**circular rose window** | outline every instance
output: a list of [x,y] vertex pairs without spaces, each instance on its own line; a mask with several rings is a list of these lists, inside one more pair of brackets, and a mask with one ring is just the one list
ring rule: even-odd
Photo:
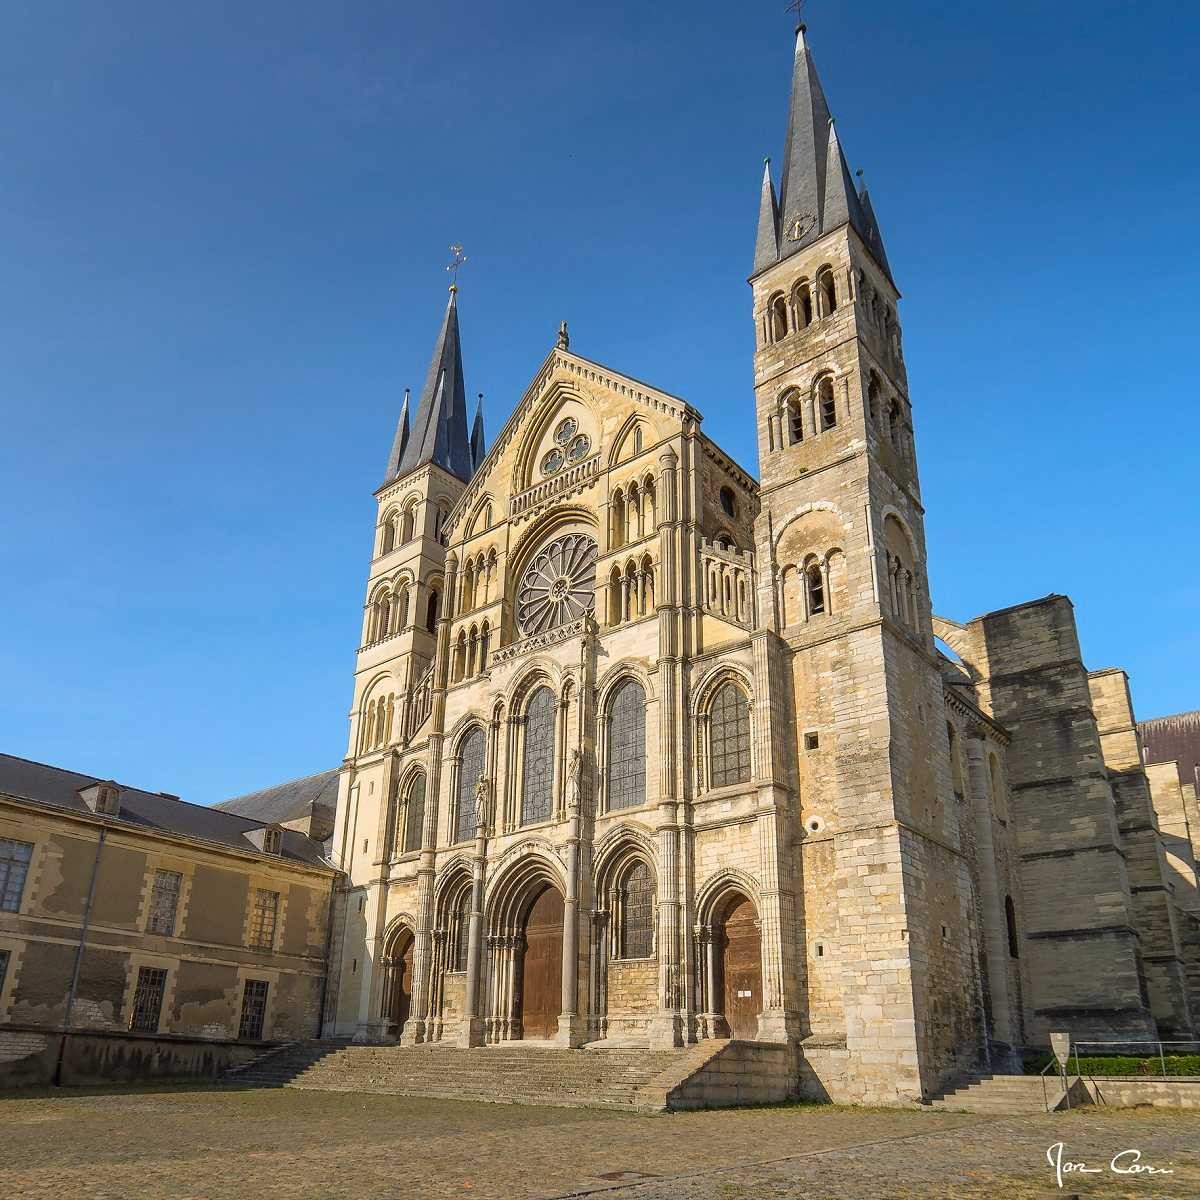
[[556,539],[537,554],[524,573],[517,594],[517,620],[522,633],[527,636],[550,630],[581,617],[594,610],[597,542],[585,533],[572,533]]
[[548,475],[554,474],[563,467],[565,460],[562,450],[555,447],[546,453],[542,460],[541,467],[543,474]]
[[576,462],[584,458],[590,449],[590,438],[585,434],[579,434],[570,443],[567,450],[567,457],[569,461]]
[[578,429],[578,423],[573,417],[567,417],[559,423],[555,430],[554,436],[556,442],[560,445],[566,445],[576,433]]

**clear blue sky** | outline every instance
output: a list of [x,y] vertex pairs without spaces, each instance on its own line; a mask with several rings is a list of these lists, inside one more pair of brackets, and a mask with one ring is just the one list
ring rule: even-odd
[[[781,154],[791,58],[791,23],[782,3],[453,4],[228,2],[198,5],[9,0],[0,52],[0,363],[4,430],[0,445],[0,750],[207,802],[335,765],[341,759],[378,485],[404,385],[420,386],[444,302],[446,244],[468,247],[460,301],[468,393],[484,390],[490,430],[501,425],[567,317],[577,350],[688,398],[706,415],[705,430],[752,467],[750,269],[762,156]],[[1200,7],[1186,3],[825,3],[808,6],[811,45],[852,166],[865,168],[900,289],[936,610],[958,620],[1057,590],[1075,599],[1088,664],[1125,666],[1143,717],[1200,706],[1196,464]]]

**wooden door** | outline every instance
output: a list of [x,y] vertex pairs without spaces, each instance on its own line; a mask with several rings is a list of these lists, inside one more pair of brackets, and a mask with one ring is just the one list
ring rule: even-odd
[[388,1017],[391,1022],[398,1026],[397,1032],[401,1031],[410,1014],[415,941],[412,936],[408,935],[394,953],[391,964],[391,993]]
[[557,1034],[559,1014],[561,1010],[564,902],[560,892],[549,886],[538,896],[529,913],[526,924],[522,971],[521,1004],[522,1036],[526,1038],[548,1038]]
[[759,1027],[757,1019],[762,1007],[761,938],[755,911],[749,900],[743,898],[732,905],[724,919],[722,954],[722,966],[724,1015],[730,1028],[730,1036],[736,1038],[755,1038]]

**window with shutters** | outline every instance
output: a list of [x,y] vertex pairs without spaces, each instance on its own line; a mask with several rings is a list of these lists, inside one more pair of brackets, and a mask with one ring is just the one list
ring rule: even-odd
[[739,688],[731,682],[720,687],[712,703],[710,726],[711,752],[711,787],[716,788],[747,782],[750,778],[750,717],[748,701]]
[[178,872],[166,870],[156,870],[151,892],[147,931],[169,937],[175,934],[176,918],[182,880],[182,875]]
[[252,948],[265,949],[273,949],[278,911],[279,893],[257,888],[254,893],[250,927],[249,944]]
[[547,687],[543,686],[536,689],[531,697],[526,710],[524,728],[524,760],[522,780],[522,799],[521,822],[527,824],[548,820],[551,816],[554,760],[554,701],[552,691]]
[[6,839],[0,839],[0,911],[19,912],[24,888],[33,849],[32,844]]
[[475,792],[480,777],[485,772],[485,736],[482,728],[476,727],[467,734],[460,745],[460,759],[457,785],[455,842],[466,842],[475,837]]
[[423,772],[416,774],[409,785],[406,809],[405,828],[402,843],[402,852],[416,851],[421,848],[425,806],[426,779]]
[[241,1014],[239,1026],[239,1039],[248,1040],[261,1040],[264,1032],[269,983],[262,980],[247,979],[244,985]]
[[634,862],[624,876],[619,889],[618,901],[619,957],[627,959],[640,959],[652,957],[654,941],[654,882],[649,866],[640,860]]
[[607,756],[608,806],[610,810],[636,806],[646,803],[645,694],[640,682],[630,679],[618,686],[612,698],[609,715]]
[[130,1024],[130,1030],[147,1033],[158,1033],[159,1024],[168,971],[164,968],[141,967],[139,971],[134,996]]

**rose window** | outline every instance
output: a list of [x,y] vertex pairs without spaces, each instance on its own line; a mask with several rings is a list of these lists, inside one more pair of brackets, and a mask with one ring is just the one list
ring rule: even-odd
[[517,620],[522,633],[527,636],[549,630],[581,617],[594,610],[597,544],[588,534],[574,533],[559,538],[542,549],[528,566],[522,578],[517,595]]
[[566,445],[576,433],[578,429],[577,421],[572,417],[567,417],[556,427],[554,436],[556,442],[560,445]]

